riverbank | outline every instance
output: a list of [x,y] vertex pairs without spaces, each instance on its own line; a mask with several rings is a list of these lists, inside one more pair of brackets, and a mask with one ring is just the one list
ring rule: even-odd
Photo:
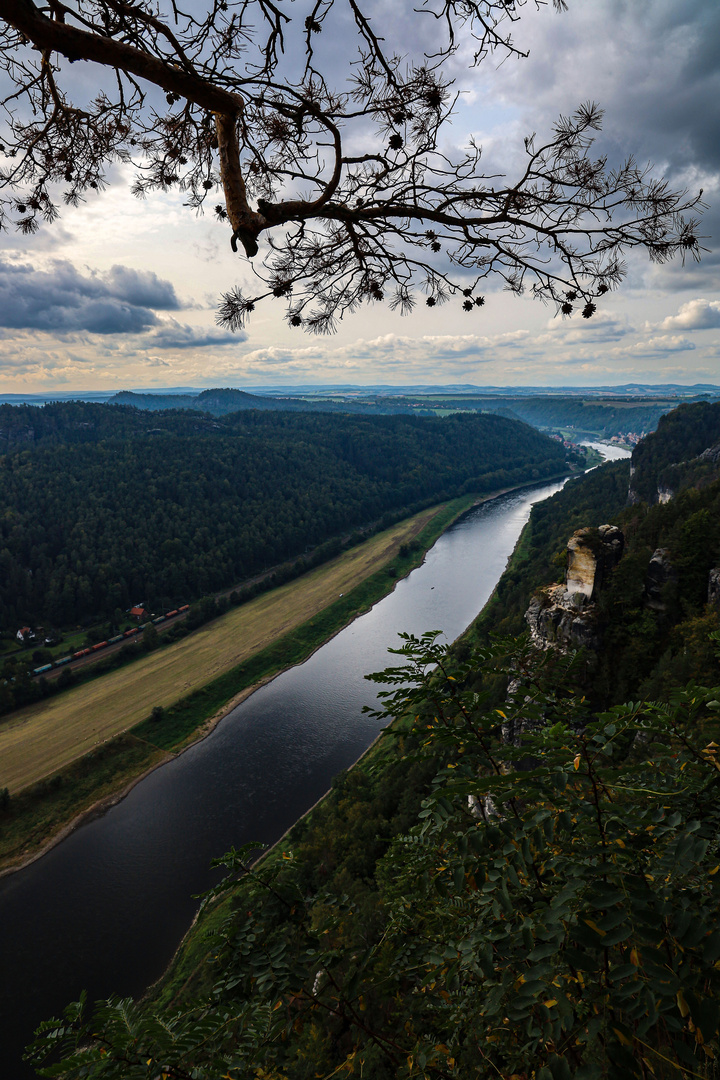
[[[381,733],[340,778],[334,780],[331,787],[274,842],[270,848],[257,858],[254,869],[265,876],[292,851],[295,858],[299,845],[322,855],[323,863],[333,859],[326,854],[333,846],[332,837],[337,834],[334,818],[338,811],[338,784],[345,786],[345,778],[356,772],[361,774],[356,782],[365,798],[368,790],[379,793],[387,777],[400,769],[405,747],[405,735],[397,721]],[[206,962],[209,951],[217,949],[217,933],[242,894],[243,885],[201,906],[164,974],[147,990],[146,999],[162,1009],[178,1006],[184,1001],[211,990],[213,972]],[[529,530],[526,524],[507,558],[506,573],[525,559]],[[497,593],[494,589],[479,613],[456,638],[456,644],[476,637],[476,623],[482,613],[498,605]],[[428,793],[424,786],[417,788],[409,783],[403,795],[406,800],[418,802]],[[348,828],[362,831],[365,844],[369,834],[362,815],[352,811],[350,817],[356,822]]]
[[[10,812],[3,815],[0,843],[0,873],[12,872],[33,861],[89,817],[98,815],[125,796],[142,777],[205,736],[238,702],[281,671],[304,660],[342,628],[392,590],[396,582],[417,566],[442,532],[471,506],[504,493],[496,492],[482,500],[469,495],[416,515],[315,571],[215,621],[170,649],[184,648],[183,663],[187,663],[189,644],[203,636],[205,645],[214,628],[238,638],[237,616],[253,604],[263,605],[263,624],[268,624],[267,608],[282,593],[294,593],[310,580],[314,594],[325,602],[310,617],[290,625],[286,609],[279,623],[281,630],[262,648],[178,699],[166,706],[161,722],[146,718],[157,699],[157,681],[150,680],[152,694],[142,706],[145,719],[110,737],[86,754],[11,797]],[[337,589],[338,570],[353,554],[362,556],[363,578],[349,589]],[[105,680],[94,682],[91,687],[106,686],[108,708],[118,691]],[[150,666],[163,656],[153,654],[140,664]],[[96,700],[91,706],[96,716],[103,708]],[[136,665],[117,675],[131,676]]]
[[[341,862],[363,860],[397,824],[398,814],[387,817],[386,784],[371,807],[363,803],[355,787],[365,785],[365,769],[350,769],[380,733],[384,722],[364,709],[376,707],[377,687],[364,677],[393,663],[387,649],[399,647],[398,633],[420,634],[443,627],[447,640],[457,639],[483,606],[505,566],[532,505],[557,492],[563,483],[541,481],[472,509],[439,538],[417,569],[307,660],[274,679],[238,707],[210,735],[153,772],[113,808],[72,833],[43,858],[0,881],[0,951],[7,956],[7,990],[1,1003],[4,1056],[16,1077],[32,1075],[20,1065],[20,1056],[39,1021],[60,1012],[85,989],[89,1002],[115,994],[139,998],[165,971],[197,911],[199,897],[216,883],[220,872],[210,867],[216,855],[251,843],[273,845],[330,789],[342,785],[342,806],[368,830],[351,851],[337,850]],[[396,764],[400,815],[405,815],[405,765]],[[326,802],[317,806],[315,814],[324,815]],[[315,860],[324,866],[322,851]]]

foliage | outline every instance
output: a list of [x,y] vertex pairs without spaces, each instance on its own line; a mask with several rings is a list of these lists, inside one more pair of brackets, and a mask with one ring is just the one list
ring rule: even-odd
[[[700,203],[643,170],[631,157],[613,167],[591,150],[603,113],[591,102],[558,119],[549,133],[524,139],[524,160],[513,178],[483,171],[482,148],[473,141],[451,153],[446,135],[460,92],[446,72],[468,47],[471,68],[490,55],[522,56],[511,35],[525,0],[428,0],[396,28],[389,14],[357,0],[307,0],[303,3],[233,0],[180,7],[137,0],[74,0],[58,8],[17,0],[3,0],[0,60],[6,74],[2,223],[29,234],[58,217],[60,202],[76,205],[92,191],[104,188],[113,164],[134,165],[136,195],[176,189],[196,211],[222,194],[214,213],[228,225],[231,245],[254,259],[266,235],[265,257],[252,266],[263,282],[252,296],[235,289],[225,294],[218,317],[231,328],[240,327],[261,299],[280,298],[290,324],[323,334],[334,329],[336,316],[387,297],[391,308],[409,314],[422,291],[430,308],[454,297],[465,312],[477,312],[485,302],[478,289],[493,276],[517,294],[528,288],[568,315],[577,301],[585,318],[593,316],[596,299],[618,284],[624,274],[623,252],[639,246],[655,261],[700,253],[696,219],[684,217]],[[90,81],[73,79],[68,69],[78,59],[95,65]],[[408,40],[417,41],[415,56],[408,54]]]
[[384,704],[403,743],[404,768],[437,771],[431,790],[406,820],[404,835],[369,850],[378,810],[363,822],[362,804],[344,804],[354,821],[354,845],[338,873],[326,874],[339,840],[308,837],[253,868],[249,850],[229,853],[224,862],[232,877],[215,894],[233,896],[232,910],[211,946],[210,989],[199,1002],[179,1001],[164,1011],[118,999],[101,1005],[90,1019],[82,1003],[68,1008],[65,1019],[44,1024],[31,1054],[37,1064],[60,1049],[60,1059],[40,1072],[57,1077],[302,1078],[319,1076],[440,1077],[606,1080],[707,1076],[719,1048],[718,807],[717,691],[692,685],[675,691],[667,703],[630,702],[595,715],[572,690],[573,663],[519,648],[509,671],[517,682],[504,710],[491,709],[469,685],[479,667],[493,671],[508,647],[482,650],[461,665],[430,636],[406,639],[399,653],[405,664],[373,678],[388,685]]

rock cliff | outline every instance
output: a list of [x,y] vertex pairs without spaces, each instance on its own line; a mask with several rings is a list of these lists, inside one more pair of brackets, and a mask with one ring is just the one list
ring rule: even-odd
[[575,532],[568,542],[568,564],[565,583],[552,585],[535,594],[525,615],[529,626],[533,643],[540,648],[554,647],[564,651],[586,648],[595,649],[599,648],[599,635],[596,596],[607,576],[620,560],[624,545],[624,536],[616,526],[604,525],[596,529],[585,528]]

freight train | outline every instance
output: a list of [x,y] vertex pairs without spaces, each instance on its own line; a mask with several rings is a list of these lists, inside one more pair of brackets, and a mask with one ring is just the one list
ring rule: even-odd
[[160,624],[178,615],[183,614],[189,610],[189,605],[186,604],[154,619],[94,645],[77,651],[59,659],[33,669],[33,676],[42,675],[55,668],[59,668],[81,658],[102,650],[107,647],[130,639],[134,636],[140,634],[147,626]]

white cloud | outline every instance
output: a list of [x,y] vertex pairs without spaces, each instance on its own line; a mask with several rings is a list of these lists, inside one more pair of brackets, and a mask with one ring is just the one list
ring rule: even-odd
[[579,309],[571,318],[554,317],[547,322],[548,335],[541,339],[547,341],[561,339],[564,345],[574,344],[583,345],[593,343],[600,343],[620,340],[634,329],[626,317],[601,308],[589,319],[583,319]]
[[626,346],[613,348],[610,354],[614,356],[662,356],[670,353],[692,351],[696,350],[696,345],[688,339],[678,335],[660,335]]
[[660,325],[661,330],[683,330],[687,331],[720,328],[720,301],[709,301],[705,299],[696,299],[685,303],[680,308],[677,315],[666,317]]

